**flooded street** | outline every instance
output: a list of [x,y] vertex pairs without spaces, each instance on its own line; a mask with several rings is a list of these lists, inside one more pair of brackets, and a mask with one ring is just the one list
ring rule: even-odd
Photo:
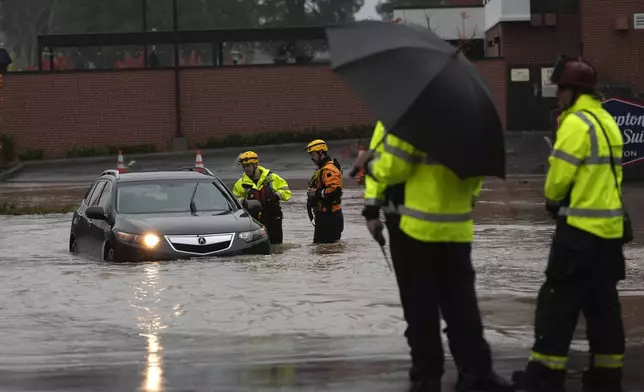
[[[387,269],[381,252],[363,226],[361,189],[353,188],[345,191],[345,230],[341,244],[311,245],[313,228],[305,213],[305,191],[295,191],[293,201],[285,204],[284,245],[276,247],[273,256],[189,260],[161,263],[110,265],[67,253],[71,215],[0,217],[0,295],[3,299],[0,305],[0,391],[292,391],[299,390],[372,391],[405,391],[409,352],[403,336],[404,326],[394,275]],[[505,376],[523,364],[531,344],[534,298],[542,281],[553,224],[543,212],[540,181],[507,180],[487,182],[476,210],[476,235],[473,257],[478,274],[477,284],[488,337],[498,358],[498,367]],[[621,286],[627,335],[633,354],[627,378],[633,387],[624,391],[644,391],[644,378],[632,369],[644,364],[640,346],[644,341],[644,250],[637,244],[627,246],[628,278]],[[76,202],[87,186],[62,188],[55,199]],[[581,323],[573,350],[587,351]],[[637,240],[644,240],[641,221],[635,217]],[[640,201],[644,191],[635,190],[626,196]],[[583,356],[577,355],[572,368],[581,369]],[[453,385],[452,375],[444,377],[446,385]],[[27,192],[15,186],[14,192]]]

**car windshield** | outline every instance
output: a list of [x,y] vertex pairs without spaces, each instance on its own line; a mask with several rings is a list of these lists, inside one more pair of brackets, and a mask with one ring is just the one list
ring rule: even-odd
[[194,207],[197,212],[225,212],[232,211],[232,207],[228,197],[213,182],[201,181],[172,180],[172,181],[125,183],[119,184],[117,199],[117,210],[123,214],[177,213],[182,212],[191,212],[190,202],[194,192]]

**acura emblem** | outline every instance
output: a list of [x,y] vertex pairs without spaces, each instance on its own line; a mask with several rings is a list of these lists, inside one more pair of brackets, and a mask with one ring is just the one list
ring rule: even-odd
[[198,242],[201,246],[202,245],[206,244],[206,239],[204,237],[200,237],[198,238]]

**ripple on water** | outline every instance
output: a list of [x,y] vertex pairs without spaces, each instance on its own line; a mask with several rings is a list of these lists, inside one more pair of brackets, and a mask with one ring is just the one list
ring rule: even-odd
[[[274,255],[190,260],[162,263],[110,265],[71,255],[67,251],[71,214],[37,217],[0,217],[0,278],[3,283],[0,287],[0,339],[4,342],[0,360],[0,366],[53,366],[74,363],[140,363],[152,349],[157,356],[182,357],[178,353],[215,351],[228,360],[241,353],[259,360],[282,351],[310,357],[336,350],[345,354],[352,351],[350,341],[331,347],[312,343],[316,335],[322,339],[352,337],[383,337],[368,354],[406,355],[402,333],[404,326],[395,279],[388,270],[381,253],[363,226],[360,195],[356,190],[348,190],[344,239],[339,244],[311,245],[313,228],[305,213],[303,192],[295,192],[292,202],[285,204],[285,244],[276,247]],[[498,216],[499,209],[483,209],[476,229],[473,260],[477,270],[477,285],[491,340],[520,346],[530,341],[533,306],[530,302],[542,280],[553,225],[530,223],[530,208],[542,210],[542,205],[519,201],[510,204],[509,216]],[[633,246],[625,250],[629,263],[628,280],[619,287],[626,293],[640,297],[644,273],[642,248]],[[285,336],[306,336],[305,342],[296,345],[293,339],[280,339]],[[515,218],[513,209],[527,210],[527,214]],[[393,338],[391,346],[386,346],[386,337]],[[508,220],[513,224],[499,224]]]

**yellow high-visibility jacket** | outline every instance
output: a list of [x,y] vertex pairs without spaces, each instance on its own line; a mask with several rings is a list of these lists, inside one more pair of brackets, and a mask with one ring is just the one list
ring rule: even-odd
[[[549,159],[549,168],[543,192],[549,204],[560,204],[559,215],[566,216],[566,223],[572,226],[606,239],[617,239],[623,237],[623,209],[620,196],[623,173],[622,168],[623,139],[619,127],[611,115],[604,109],[598,99],[589,95],[581,95],[575,104],[563,113],[553,149]],[[620,189],[617,189],[614,176],[610,166],[609,144],[600,125],[593,116],[583,111],[590,111],[599,119],[610,141],[610,148],[616,164],[615,168]]]
[[273,190],[277,195],[281,201],[287,201],[291,199],[292,195],[287,182],[280,176],[261,166],[256,167],[262,173],[256,184],[248,175],[244,174],[235,184],[233,188],[233,193],[240,200],[247,198],[252,190],[261,191],[263,186],[271,186]]
[[[364,206],[382,206],[385,200],[385,192],[387,185],[377,181],[372,177],[366,174],[365,179]],[[369,150],[375,150],[378,155],[384,151],[384,142],[380,143],[385,135],[385,130],[384,125],[380,122],[378,122],[374,130],[369,146]]]
[[422,242],[453,242],[470,243],[473,238],[473,226],[472,213],[474,197],[480,193],[483,177],[461,179],[451,170],[433,160],[417,148],[392,134],[388,134],[382,153],[376,158],[369,162],[366,171],[378,182],[392,186],[398,184],[404,184],[404,204],[385,208],[386,212],[394,212],[400,214],[400,229],[409,236]]

